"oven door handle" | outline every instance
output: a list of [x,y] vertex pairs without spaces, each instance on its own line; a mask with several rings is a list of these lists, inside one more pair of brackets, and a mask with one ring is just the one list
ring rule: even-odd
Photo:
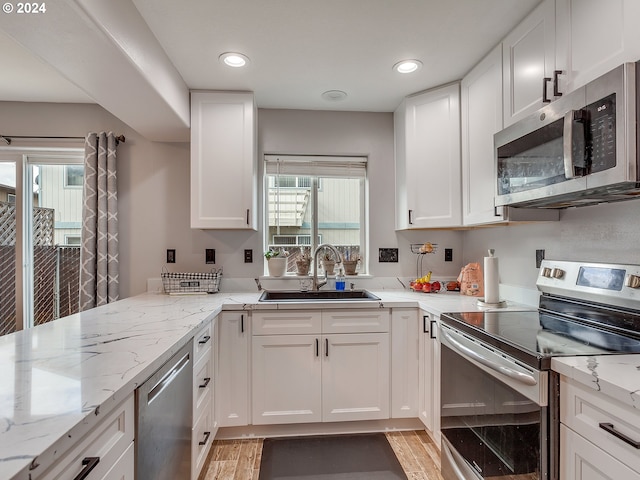
[[453,338],[453,333],[443,330],[441,332],[450,344],[453,347],[461,354],[476,361],[489,368],[521,383],[531,386],[537,385],[537,381],[534,376],[527,373],[521,372],[492,360],[485,357],[481,354]]

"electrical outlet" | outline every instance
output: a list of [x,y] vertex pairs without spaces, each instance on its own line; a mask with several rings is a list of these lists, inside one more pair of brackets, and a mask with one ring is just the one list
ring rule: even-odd
[[215,264],[215,249],[205,249],[205,263],[208,264]]
[[445,248],[444,252],[444,260],[445,262],[449,262],[453,261],[453,250],[450,248]]
[[174,249],[167,249],[166,252],[166,263],[176,263],[176,250]]
[[253,261],[253,250],[251,249],[245,249],[244,252],[244,263],[252,263]]
[[536,250],[536,268],[540,268],[542,260],[545,258],[545,250],[543,249],[538,249],[540,250]]

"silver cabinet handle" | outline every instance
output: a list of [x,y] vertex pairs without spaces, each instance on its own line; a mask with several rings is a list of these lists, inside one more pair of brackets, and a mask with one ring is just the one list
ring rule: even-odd
[[198,343],[202,345],[207,343],[210,339],[210,336],[207,335],[203,337],[202,338]]
[[211,378],[210,377],[206,377],[203,379],[204,383],[199,385],[199,388],[206,388],[209,384],[211,380]]
[[450,344],[461,354],[472,359],[493,370],[511,378],[521,383],[532,386],[537,384],[536,379],[532,375],[517,371],[504,365],[502,365],[485,357],[479,353],[464,345],[453,338],[449,332],[443,330],[441,332]]
[[98,464],[100,460],[100,457],[87,457],[82,460],[83,469],[80,472],[73,480],[83,480],[87,478],[90,473]]
[[616,430],[615,429],[614,425],[610,423],[603,422],[599,423],[599,427],[636,449],[640,449],[640,442],[635,440],[624,434]]

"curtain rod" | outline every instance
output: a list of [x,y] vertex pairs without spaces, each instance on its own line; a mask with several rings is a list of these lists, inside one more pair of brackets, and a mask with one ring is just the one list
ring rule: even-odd
[[[7,145],[11,145],[12,139],[47,139],[70,140],[75,139],[84,141],[85,137],[63,136],[30,136],[8,135],[0,135],[0,139],[4,140]],[[116,144],[121,143],[119,142],[125,143],[126,139],[122,134],[115,137],[116,139]]]

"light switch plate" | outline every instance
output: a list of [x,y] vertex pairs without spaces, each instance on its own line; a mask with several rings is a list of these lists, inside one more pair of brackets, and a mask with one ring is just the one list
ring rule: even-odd
[[176,263],[176,250],[174,249],[167,249],[166,252],[166,263]]
[[208,264],[215,264],[215,249],[205,249],[205,263]]

